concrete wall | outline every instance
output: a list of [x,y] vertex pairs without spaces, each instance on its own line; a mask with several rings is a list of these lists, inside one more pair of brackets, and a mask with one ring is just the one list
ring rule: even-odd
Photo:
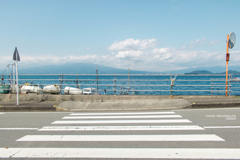
[[[140,100],[138,101],[145,100],[156,100],[171,99],[175,99],[194,98],[217,98],[226,97],[224,96],[173,96],[173,97],[165,95],[63,95],[43,94],[20,94],[19,97],[19,101],[71,101],[90,102],[108,102],[123,101]],[[16,101],[16,94],[0,94],[0,101]]]

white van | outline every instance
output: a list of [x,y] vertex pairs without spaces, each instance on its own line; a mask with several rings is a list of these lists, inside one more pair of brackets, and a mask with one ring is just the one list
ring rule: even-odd
[[77,88],[69,87],[66,86],[64,90],[64,94],[77,95],[81,95],[82,94],[82,90]]
[[96,94],[96,88],[83,88],[83,95],[92,95]]

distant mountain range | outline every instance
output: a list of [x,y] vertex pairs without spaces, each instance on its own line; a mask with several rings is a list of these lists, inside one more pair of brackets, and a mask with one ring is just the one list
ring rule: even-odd
[[[96,74],[96,64],[86,63],[76,63],[74,64],[53,65],[48,65],[44,66],[29,68],[23,68],[19,67],[19,74]],[[171,71],[161,72],[140,71],[134,70],[130,70],[130,74],[224,74],[227,72],[223,72],[227,69],[226,68],[221,66],[217,66],[213,67],[207,67],[191,68]],[[100,74],[128,74],[128,70],[127,69],[123,69],[113,68],[102,65],[97,65],[99,75]],[[229,66],[229,74],[240,74],[240,66]],[[5,74],[9,73],[8,72],[7,69],[4,73]],[[0,71],[0,73],[3,73],[3,72]]]
[[[86,63],[75,63],[77,64],[73,64],[55,65],[50,65],[38,67],[31,68],[19,69],[19,74],[96,74],[96,64]],[[113,68],[101,65],[97,65],[99,75],[100,74],[128,74],[128,70],[127,69],[123,69]],[[130,74],[150,74],[161,73],[159,72],[154,72],[142,71],[130,70]]]

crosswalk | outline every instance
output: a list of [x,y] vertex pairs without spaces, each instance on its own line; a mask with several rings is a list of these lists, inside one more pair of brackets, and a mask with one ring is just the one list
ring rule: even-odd
[[[34,143],[41,142],[61,143],[70,142],[84,142],[88,143],[92,142],[96,143],[105,142],[111,143],[122,142],[126,142],[130,144],[134,142],[142,142],[146,143],[161,142],[186,142],[190,143],[197,142],[224,142],[225,140],[217,135],[213,134],[204,134],[205,128],[195,125],[188,119],[184,119],[181,115],[177,115],[173,112],[107,112],[105,113],[72,113],[64,117],[60,120],[56,120],[49,125],[38,129],[37,134],[31,135],[27,135],[15,140],[18,142],[30,142]],[[210,148],[161,148],[161,146],[151,148],[143,146],[123,148],[119,147],[109,148],[107,146],[97,147],[80,146],[82,147],[75,147],[42,148],[0,148],[0,158],[82,158],[108,158],[112,159],[119,158],[124,158],[169,159],[227,159],[235,159],[239,158],[240,149]],[[166,131],[171,132],[171,134],[165,134]],[[193,134],[191,131],[198,132]],[[86,134],[92,132],[95,134]],[[184,133],[179,134],[182,130]]]

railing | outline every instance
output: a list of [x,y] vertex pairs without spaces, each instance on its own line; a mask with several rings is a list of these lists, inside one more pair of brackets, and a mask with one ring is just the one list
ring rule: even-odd
[[[226,75],[214,74],[204,74],[199,75],[191,74],[166,75],[154,74],[156,75],[148,74],[84,74],[22,74],[18,76],[19,80],[19,85],[22,86],[27,82],[31,84],[40,86],[41,90],[44,86],[58,84],[61,90],[60,94],[63,94],[63,91],[66,86],[71,87],[82,89],[85,88],[96,88],[98,94],[109,94],[113,95],[126,94],[153,95],[225,95],[226,90],[226,86],[228,87],[227,91],[229,95],[235,95],[240,92],[237,88],[240,88],[240,83],[233,83],[232,79],[233,75],[229,75],[228,85],[226,85]],[[3,75],[4,80],[5,84],[11,85],[15,83],[14,76],[12,75]]]

